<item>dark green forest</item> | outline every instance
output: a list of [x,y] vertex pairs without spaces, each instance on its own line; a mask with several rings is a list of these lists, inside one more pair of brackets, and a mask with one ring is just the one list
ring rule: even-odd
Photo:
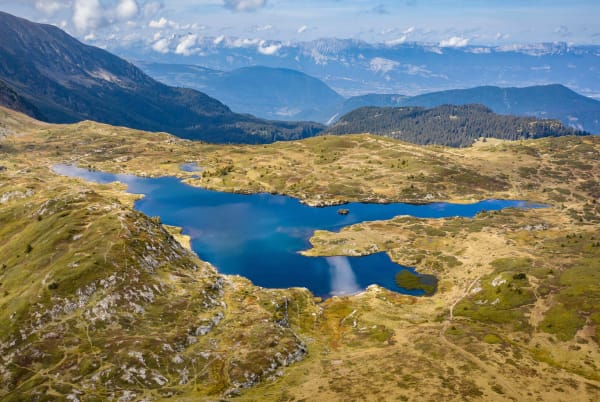
[[366,107],[355,110],[345,115],[334,125],[327,130],[326,134],[336,134],[368,133],[386,136],[417,144],[435,144],[456,147],[464,147],[470,145],[479,138],[496,138],[510,140],[529,139],[553,136],[576,135],[588,135],[585,132],[566,127],[559,120],[543,120],[531,117],[521,117],[495,114],[492,110],[482,105],[445,105],[430,109],[419,107]]

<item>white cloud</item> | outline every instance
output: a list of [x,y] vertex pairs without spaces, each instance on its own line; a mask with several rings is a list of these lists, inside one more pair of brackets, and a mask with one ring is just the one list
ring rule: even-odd
[[444,47],[452,47],[457,48],[464,47],[468,45],[469,39],[467,38],[456,36],[454,36],[450,38],[445,40],[440,41],[439,46],[443,48]]
[[477,47],[469,50],[470,53],[477,54],[491,54],[492,52],[493,51],[489,48],[485,47]]
[[104,14],[99,0],[75,0],[72,19],[76,29],[82,32],[96,28],[102,24],[104,19],[103,14]]
[[51,15],[56,13],[61,10],[70,6],[70,1],[67,2],[59,0],[57,1],[39,0],[35,0],[35,8],[41,11],[46,14]]
[[169,49],[169,40],[164,38],[159,40],[152,45],[152,49],[157,52],[160,53],[164,54],[168,53]]
[[136,16],[139,12],[139,7],[136,0],[121,0],[117,6],[116,11],[116,17],[120,20],[127,20],[132,18]]
[[265,40],[261,40],[258,47],[258,52],[264,55],[274,55],[280,50],[282,46],[279,44],[275,44],[267,45]]
[[304,25],[300,27],[297,31],[298,34],[303,34],[301,33],[307,32],[305,31],[309,28],[305,25]]
[[195,50],[193,48],[197,43],[198,39],[198,35],[194,34],[189,34],[183,38],[177,46],[175,50],[175,54],[180,54],[186,56],[193,54]]
[[231,41],[228,41],[227,46],[233,48],[244,48],[253,47],[260,44],[261,42],[265,43],[259,39],[242,38],[238,38]]
[[416,75],[423,76],[428,77],[426,76],[431,76],[431,71],[427,69],[423,66],[419,66],[410,64],[406,64],[405,66],[404,64],[405,71],[407,74],[412,75]]
[[402,44],[406,42],[408,38],[408,36],[406,35],[404,35],[400,37],[395,39],[385,41],[385,44],[389,46],[394,46]]
[[400,63],[396,61],[379,57],[374,57],[370,62],[370,70],[378,73],[380,72],[385,74],[393,70],[398,67]]
[[91,33],[89,34],[84,37],[84,41],[93,41],[97,38],[96,37],[94,33]]
[[[415,28],[416,27],[412,26],[401,32],[401,36],[397,38],[391,39],[384,42],[387,46],[394,46],[402,44],[408,41],[409,36],[413,33],[415,32]],[[382,32],[382,34],[392,33],[390,32],[396,31],[396,29],[392,29],[387,32]]]
[[552,67],[548,65],[545,65],[541,66],[535,66],[530,68],[530,70],[535,71],[551,71]]
[[[74,0],[72,7],[72,22],[75,28],[80,32],[86,32],[110,24],[118,22],[128,22],[139,15],[140,9],[137,0],[120,0],[116,3],[104,3],[99,0]],[[71,4],[65,3],[68,7]]]
[[225,36],[224,35],[220,35],[213,40],[213,44],[215,45],[219,45],[220,44],[225,40]]
[[508,34],[503,34],[499,32],[497,34],[496,32],[495,39],[498,40],[505,40],[510,38],[510,35]]
[[570,27],[564,26],[566,25],[562,25],[558,27],[553,31],[556,33],[560,36],[562,37],[566,37],[571,36],[571,32],[569,28]]
[[146,18],[150,18],[154,16],[163,8],[163,4],[161,2],[157,1],[151,1],[143,4],[141,10],[142,8],[142,13]]
[[163,28],[167,25],[168,21],[168,20],[163,17],[162,17],[158,20],[151,20],[148,25],[151,28],[159,29]]
[[225,7],[233,11],[240,12],[246,12],[255,11],[266,6],[268,0],[224,0],[223,2]]
[[256,26],[255,29],[258,33],[259,32],[269,31],[273,29],[273,26],[271,25],[263,25],[261,26]]

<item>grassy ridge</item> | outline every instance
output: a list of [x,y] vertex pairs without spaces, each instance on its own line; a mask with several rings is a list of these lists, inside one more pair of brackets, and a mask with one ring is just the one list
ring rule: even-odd
[[133,197],[122,195],[120,185],[98,186],[51,174],[46,167],[36,167],[15,137],[14,148],[1,147],[3,169],[0,173],[0,314],[0,348],[2,356],[0,398],[6,400],[53,399],[70,395],[89,400],[111,400],[131,396],[155,399],[192,391],[196,397],[234,393],[276,372],[278,368],[305,357],[304,344],[289,327],[291,319],[284,323],[274,302],[293,304],[311,297],[306,291],[269,291],[257,289],[243,279],[220,277],[213,268],[182,247],[160,223],[131,209]]

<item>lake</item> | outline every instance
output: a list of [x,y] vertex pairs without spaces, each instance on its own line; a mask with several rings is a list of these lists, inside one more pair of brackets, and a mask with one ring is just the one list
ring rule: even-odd
[[[164,224],[183,227],[183,233],[190,236],[193,249],[201,259],[210,262],[223,274],[237,274],[248,278],[258,286],[270,288],[305,287],[318,296],[325,297],[358,293],[373,283],[404,294],[423,295],[424,290],[409,290],[401,288],[395,283],[395,276],[399,271],[408,270],[431,284],[432,276],[416,274],[413,269],[394,264],[384,252],[364,257],[305,257],[298,252],[310,248],[309,238],[315,230],[339,231],[342,227],[365,221],[386,220],[402,214],[421,218],[472,217],[482,210],[492,211],[511,207],[520,208],[533,208],[541,206],[522,201],[500,200],[488,200],[470,204],[433,203],[421,205],[399,203],[383,204],[350,203],[343,206],[321,207],[310,207],[291,197],[261,193],[249,195],[212,191],[187,185],[173,177],[147,178],[121,174],[112,174],[65,165],[57,165],[52,168],[57,173],[98,183],[120,182],[126,184],[130,193],[143,194],[144,198],[135,202],[135,209],[149,216],[158,216]],[[340,207],[349,210],[345,215],[338,213]]]

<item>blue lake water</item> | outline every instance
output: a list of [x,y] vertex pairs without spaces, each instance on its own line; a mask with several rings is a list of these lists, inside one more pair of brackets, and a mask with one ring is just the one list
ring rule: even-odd
[[[146,196],[135,203],[135,208],[149,216],[159,216],[163,223],[184,228],[183,232],[191,237],[192,248],[200,258],[213,264],[221,273],[243,275],[259,286],[271,288],[306,287],[318,296],[325,297],[357,293],[371,284],[377,284],[391,290],[407,294],[422,295],[422,290],[409,291],[396,286],[395,275],[402,270],[414,270],[393,263],[384,252],[364,257],[305,257],[298,252],[310,248],[309,237],[318,229],[336,231],[345,226],[365,221],[390,219],[399,215],[408,215],[421,218],[472,217],[484,209],[490,211],[511,207],[522,208],[533,208],[541,206],[521,201],[489,200],[471,204],[434,203],[421,205],[399,203],[383,204],[349,203],[340,208],[349,209],[348,215],[339,215],[339,206],[318,208],[306,206],[294,198],[279,195],[261,194],[246,195],[213,191],[190,186],[173,177],[149,178],[92,171],[67,165],[56,165],[53,169],[57,173],[99,183],[122,182],[128,186],[128,192]],[[423,280],[431,280],[430,276],[423,276]]]

